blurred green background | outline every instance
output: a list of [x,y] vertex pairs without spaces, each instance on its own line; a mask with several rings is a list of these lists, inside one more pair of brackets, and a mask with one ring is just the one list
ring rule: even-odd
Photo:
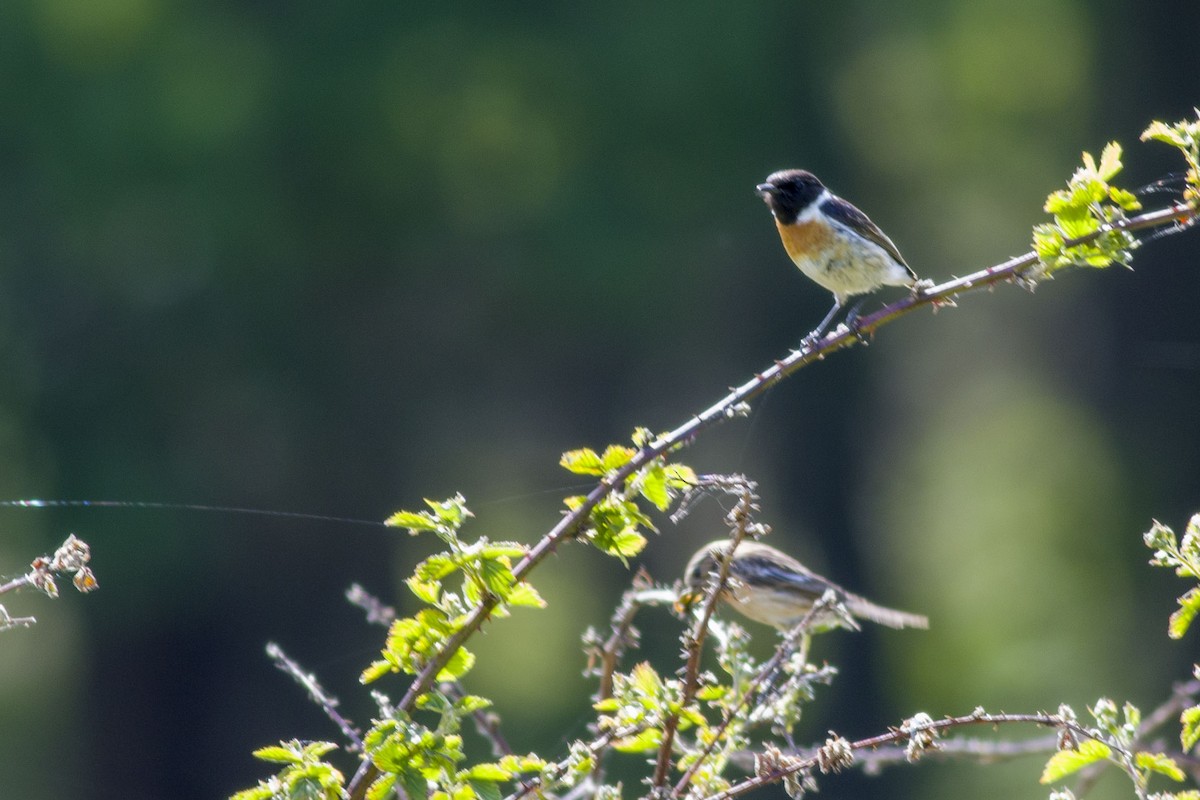
[[[815,3],[172,3],[161,0],[6,0],[0,6],[0,496],[199,502],[376,519],[461,490],[477,514],[472,533],[531,542],[554,523],[572,480],[555,465],[563,449],[625,440],[635,425],[669,429],[787,351],[826,310],[830,298],[790,266],[753,186],[775,168],[808,167],[874,217],[922,276],[944,280],[1027,250],[1043,198],[1110,138],[1126,144],[1126,185],[1137,186],[1179,167],[1167,147],[1135,144],[1150,119],[1182,119],[1200,102],[1197,4],[1017,0]],[[1069,272],[1030,295],[1010,286],[905,320],[770,392],[749,421],[724,425],[682,456],[700,471],[743,471],[759,481],[773,542],[857,592],[932,617],[932,631],[827,635],[816,648],[843,672],[813,706],[799,741],[872,734],[914,712],[1029,711],[1112,696],[1152,707],[1195,658],[1195,640],[1169,644],[1165,619],[1184,584],[1147,566],[1140,536],[1154,516],[1179,528],[1200,503],[1200,337],[1195,329],[1200,241],[1194,233],[1162,241],[1139,254],[1135,271]],[[11,613],[36,614],[40,624],[0,640],[0,797],[221,798],[267,774],[249,751],[282,738],[336,738],[336,731],[262,652],[273,639],[342,697],[347,715],[365,724],[373,708],[355,680],[382,640],[340,596],[352,581],[411,611],[401,577],[433,544],[376,528],[235,515],[95,509],[0,512],[0,571],[14,574],[73,530],[94,547],[99,593],[4,599]],[[568,547],[536,575],[552,607],[488,627],[469,688],[496,697],[514,744],[553,757],[584,730],[590,684],[581,677],[580,631],[603,623],[631,573],[591,551]],[[982,785],[992,795],[1043,797],[1037,758],[1005,767],[933,766],[825,780],[831,797],[950,797]],[[664,520],[643,561],[656,578],[673,580],[695,546],[723,534],[720,506],[709,502],[677,528]],[[679,623],[661,612],[642,619],[649,657],[669,665]],[[1127,797],[1118,779],[1100,788]]]

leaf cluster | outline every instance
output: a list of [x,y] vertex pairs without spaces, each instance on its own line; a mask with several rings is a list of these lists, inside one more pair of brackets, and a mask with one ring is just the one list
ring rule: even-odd
[[1176,147],[1182,154],[1188,167],[1184,177],[1183,202],[1193,209],[1200,208],[1200,109],[1196,109],[1196,120],[1185,120],[1170,124],[1159,121],[1153,122],[1141,135],[1141,141],[1158,141]]
[[[578,535],[604,553],[617,557],[628,566],[628,558],[637,556],[645,548],[646,538],[643,531],[658,532],[651,520],[638,506],[638,499],[644,499],[660,512],[667,510],[678,493],[694,487],[698,481],[694,471],[684,465],[667,463],[663,455],[652,459],[621,481],[616,478],[617,473],[628,465],[654,438],[648,429],[638,428],[632,438],[634,447],[611,444],[601,454],[589,448],[568,451],[561,456],[560,465],[573,474],[599,477],[603,485],[610,487],[610,491],[591,507]],[[569,510],[575,511],[585,505],[588,497],[580,495],[566,498],[565,503]]]
[[1037,225],[1033,231],[1034,248],[1041,264],[1043,274],[1047,276],[1064,267],[1074,265],[1101,268],[1117,263],[1128,265],[1131,260],[1131,251],[1136,243],[1131,233],[1113,227],[1116,222],[1124,220],[1127,212],[1141,209],[1141,204],[1133,193],[1109,183],[1122,169],[1120,144],[1111,141],[1103,150],[1099,162],[1088,152],[1083,152],[1083,166],[1075,171],[1066,189],[1053,192],[1047,199],[1044,210],[1053,216],[1053,222]]

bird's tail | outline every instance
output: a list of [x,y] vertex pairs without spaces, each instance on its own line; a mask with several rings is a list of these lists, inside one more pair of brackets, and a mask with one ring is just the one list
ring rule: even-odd
[[845,604],[852,615],[895,629],[912,628],[928,629],[930,620],[924,616],[879,606],[861,597],[854,595],[847,595]]

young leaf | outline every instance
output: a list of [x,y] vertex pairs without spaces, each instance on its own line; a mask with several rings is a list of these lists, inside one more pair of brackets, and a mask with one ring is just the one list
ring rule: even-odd
[[540,595],[533,586],[525,582],[514,584],[509,592],[506,600],[509,605],[515,607],[520,607],[543,608],[547,606],[546,602]]
[[1122,149],[1118,142],[1113,141],[1108,143],[1105,147],[1102,153],[1098,171],[1101,180],[1108,181],[1121,171],[1122,167],[1121,157]]
[[260,786],[251,789],[240,791],[231,796],[229,800],[270,800],[274,797],[275,793],[269,786]]
[[1200,611],[1200,587],[1194,587],[1178,599],[1180,608],[1170,616],[1169,621],[1168,636],[1173,639],[1182,638]]
[[1138,768],[1163,775],[1177,782],[1185,781],[1185,775],[1174,761],[1164,754],[1145,752],[1137,752],[1135,756],[1135,763]]
[[424,514],[404,511],[398,511],[386,519],[384,525],[391,527],[399,527],[408,529],[411,534],[415,535],[422,531],[433,531],[437,528],[436,523]]
[[424,602],[431,604],[436,604],[441,590],[441,584],[437,581],[422,581],[415,575],[408,577],[405,582],[416,597]]
[[1064,750],[1056,752],[1047,762],[1040,780],[1043,785],[1056,781],[1073,773],[1092,763],[1108,758],[1111,753],[1110,748],[1101,742],[1094,740],[1086,740],[1080,746],[1078,750]]
[[616,445],[609,445],[605,450],[602,459],[603,468],[607,472],[623,466],[631,460],[637,451],[632,448]]
[[604,474],[605,467],[599,455],[588,447],[576,450],[564,452],[560,459],[560,466],[575,474],[594,475],[598,476]]
[[1193,706],[1184,710],[1181,715],[1182,730],[1181,739],[1182,748],[1185,753],[1190,752],[1200,741],[1200,706]]
[[657,749],[661,742],[662,732],[656,728],[649,728],[633,736],[622,738],[613,743],[614,748],[619,752],[632,753],[648,752]]
[[503,794],[495,781],[487,780],[470,779],[469,784],[478,800],[502,800]]
[[261,760],[275,763],[290,764],[297,764],[301,762],[302,758],[300,754],[289,748],[281,746],[267,746],[253,751],[253,756]]
[[511,773],[500,766],[500,764],[484,762],[475,765],[468,770],[466,774],[467,778],[472,780],[493,781],[505,781],[512,777]]
[[452,681],[460,679],[472,668],[475,662],[475,655],[463,647],[459,647],[436,677],[437,681]]
[[643,471],[639,488],[641,495],[661,511],[666,511],[670,504],[670,499],[667,487],[667,477],[664,467],[660,464],[655,464]]

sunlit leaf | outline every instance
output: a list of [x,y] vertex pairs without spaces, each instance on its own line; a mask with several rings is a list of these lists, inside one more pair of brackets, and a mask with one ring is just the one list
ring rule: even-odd
[[385,526],[405,528],[414,534],[421,531],[432,531],[437,529],[436,523],[423,514],[405,511],[398,511],[384,521]]
[[1115,175],[1121,171],[1122,167],[1121,157],[1122,153],[1122,149],[1118,142],[1113,141],[1108,143],[1105,147],[1102,153],[1098,170],[1100,178],[1105,181],[1111,180]]
[[1041,784],[1051,783],[1069,775],[1090,764],[1108,758],[1111,753],[1111,749],[1101,742],[1089,739],[1083,742],[1077,750],[1064,750],[1054,753],[1047,763],[1040,779]]
[[513,585],[505,601],[511,606],[518,607],[544,608],[547,604],[534,587],[526,582],[521,582]]
[[278,746],[268,746],[253,751],[253,756],[261,760],[275,763],[292,764],[300,763],[302,759],[300,754],[289,748]]
[[642,473],[639,488],[641,495],[661,511],[665,511],[670,506],[670,499],[667,486],[667,480],[665,470],[661,464],[654,464]]
[[604,471],[609,471],[617,469],[628,463],[638,451],[632,448],[618,445],[609,445],[605,450],[602,459],[602,463]]
[[503,769],[499,764],[485,762],[474,765],[467,771],[466,776],[469,779],[489,781],[502,781],[507,780],[512,777],[510,771]]
[[1177,782],[1181,782],[1185,779],[1185,775],[1173,759],[1163,754],[1146,752],[1137,752],[1135,756],[1135,764],[1139,768],[1163,775]]
[[1181,737],[1182,750],[1186,753],[1192,750],[1200,740],[1200,706],[1193,706],[1184,710],[1181,715],[1182,728]]
[[589,448],[583,448],[578,450],[566,451],[560,458],[560,466],[573,473],[598,476],[604,474],[605,468],[600,456],[593,450]]
[[661,742],[662,734],[658,728],[649,728],[633,736],[623,738],[615,741],[613,745],[616,750],[627,753],[636,753],[653,751],[658,748]]
[[442,681],[452,681],[460,679],[472,668],[475,662],[475,655],[463,647],[459,647],[454,653],[446,664],[438,674],[435,680]]
[[1178,639],[1183,637],[1200,611],[1200,587],[1194,587],[1178,599],[1179,607],[1169,618],[1168,634],[1170,638]]

